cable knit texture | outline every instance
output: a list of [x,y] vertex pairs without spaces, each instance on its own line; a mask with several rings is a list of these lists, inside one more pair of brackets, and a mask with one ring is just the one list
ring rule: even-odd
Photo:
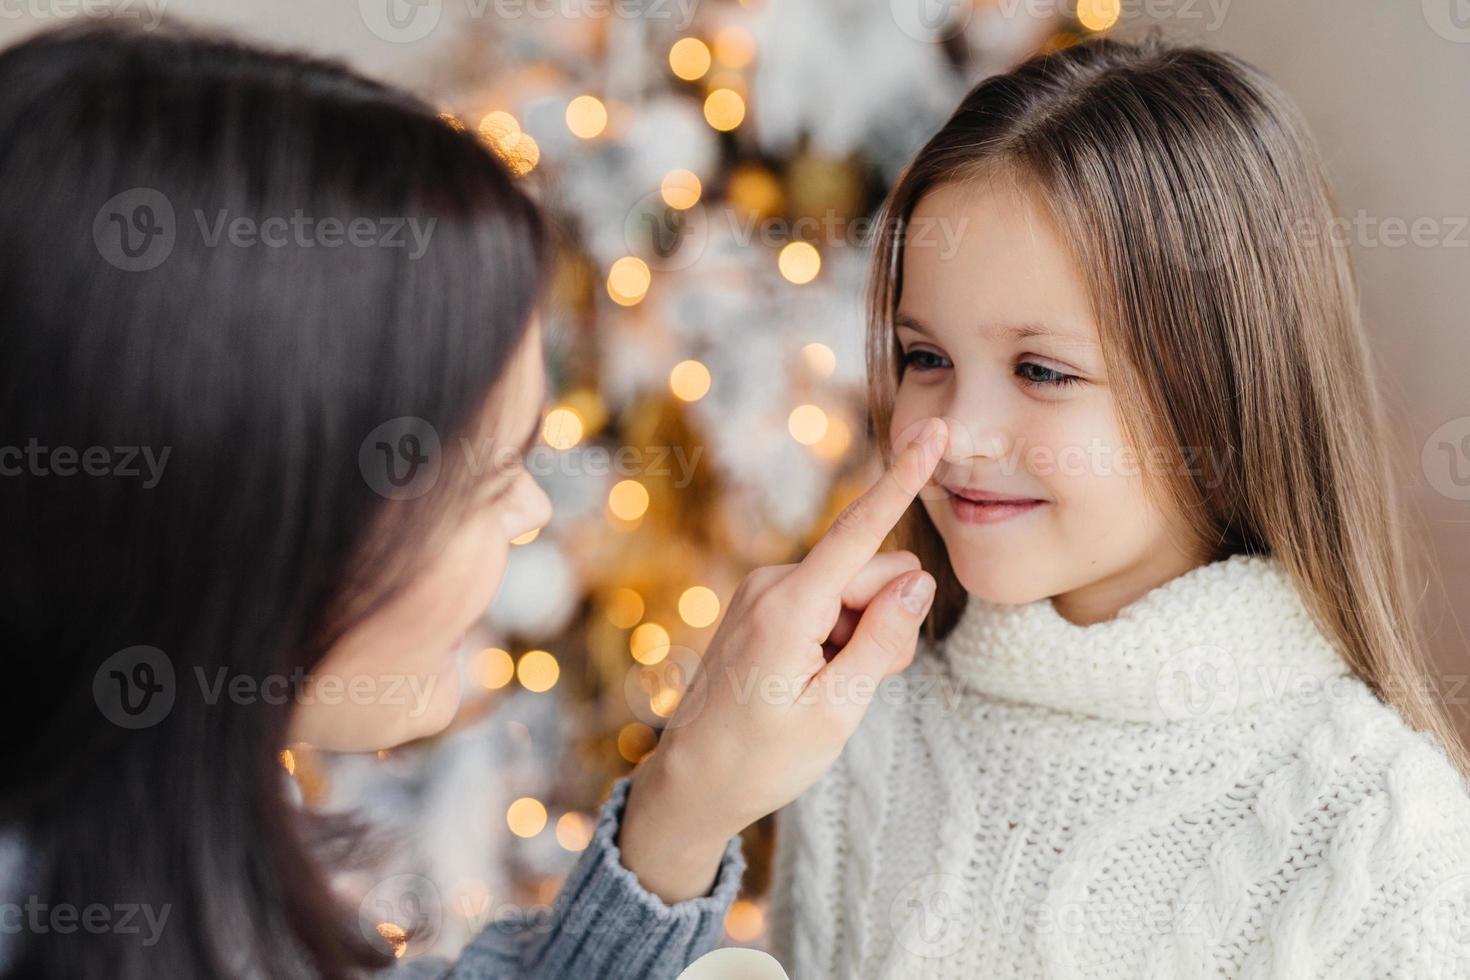
[[772,948],[797,980],[820,978],[1137,977],[1470,978],[1470,801],[1464,781],[1432,740],[1411,730],[1356,677],[1316,626],[1278,563],[1263,556],[1237,556],[1190,571],[1142,597],[1108,622],[1082,627],[1064,621],[1048,600],[1006,607],[972,597],[956,627],[938,648],[923,647],[910,670],[882,685],[866,720],[828,776],[780,816]]

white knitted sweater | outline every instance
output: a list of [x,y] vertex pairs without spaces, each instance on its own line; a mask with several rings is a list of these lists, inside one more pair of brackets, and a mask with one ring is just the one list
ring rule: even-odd
[[1108,622],[1079,628],[1060,617],[1049,601],[1002,607],[973,598],[939,650],[922,649],[912,668],[882,686],[868,717],[828,776],[780,816],[771,946],[796,980],[836,977],[889,978],[1131,977],[1470,978],[1470,803],[1465,784],[1433,741],[1412,731],[1356,678],[1318,629],[1274,559],[1238,556],[1193,570],[1152,591]]

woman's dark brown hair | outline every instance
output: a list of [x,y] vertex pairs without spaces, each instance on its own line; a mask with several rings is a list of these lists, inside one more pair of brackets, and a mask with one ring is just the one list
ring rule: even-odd
[[[408,501],[368,474],[369,435],[391,419],[420,418],[448,445],[476,433],[523,338],[542,278],[545,234],[536,208],[490,151],[417,100],[329,63],[167,29],[150,33],[91,27],[42,35],[0,54],[0,446],[104,451],[112,466],[66,475],[41,463],[0,479],[5,545],[0,551],[0,633],[6,648],[0,828],[24,844],[23,896],[54,907],[145,905],[168,915],[155,945],[121,931],[25,929],[10,942],[12,976],[147,978],[349,976],[385,957],[333,898],[289,799],[277,755],[287,739],[290,700],[206,696],[218,677],[289,678],[311,668],[341,632],[405,582],[428,539],[456,515],[472,475],[448,452],[433,491]],[[155,648],[172,670],[172,704],[163,717],[136,728],[108,711],[108,658],[137,647]],[[138,477],[144,449],[165,462],[153,481]],[[231,235],[240,218],[259,236]]]

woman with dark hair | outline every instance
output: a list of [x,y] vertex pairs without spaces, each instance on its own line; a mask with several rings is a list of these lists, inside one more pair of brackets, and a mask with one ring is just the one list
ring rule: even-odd
[[[438,731],[457,706],[456,640],[492,599],[512,539],[547,522],[551,505],[520,462],[541,415],[540,337],[534,314],[546,266],[546,235],[536,209],[487,149],[416,100],[334,65],[170,30],[149,34],[92,28],[43,35],[0,54],[0,501],[8,532],[0,557],[0,628],[9,652],[0,732],[12,752],[0,778],[0,976],[122,978],[354,976],[392,965],[392,956],[337,905],[315,860],[314,819],[291,805],[276,754],[296,739],[334,750],[375,750]],[[741,585],[706,656],[699,684],[655,754],[610,794],[593,837],[546,923],[490,925],[454,965],[416,963],[413,969],[462,977],[670,977],[715,941],[742,872],[738,830],[797,796],[833,762],[866,708],[861,685],[907,664],[934,585],[909,553],[874,553],[935,465],[946,435],[932,422],[800,565],[760,569]],[[779,697],[751,677],[786,681]],[[450,453],[462,441],[494,452]]]

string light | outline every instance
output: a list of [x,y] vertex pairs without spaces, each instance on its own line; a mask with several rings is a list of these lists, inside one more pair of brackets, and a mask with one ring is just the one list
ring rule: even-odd
[[1078,0],[1076,16],[1080,24],[1086,29],[1097,32],[1107,30],[1117,22],[1121,13],[1121,0]]
[[851,433],[845,422],[839,416],[827,416],[827,430],[823,435],[812,447],[817,456],[830,460],[839,460],[846,454],[851,444]]
[[515,117],[510,113],[496,110],[486,114],[481,120],[477,130],[481,138],[497,151],[503,154],[521,134],[521,127]]
[[547,444],[557,450],[563,451],[573,448],[582,439],[584,432],[583,422],[579,415],[569,407],[564,405],[556,408],[547,413],[542,426],[542,437]]
[[720,612],[720,600],[714,591],[704,586],[692,586],[681,594],[678,604],[679,613],[684,622],[694,628],[704,628],[715,622]]
[[609,508],[614,515],[623,521],[634,521],[640,518],[647,510],[650,500],[648,489],[635,479],[626,479],[614,485],[609,492]]
[[789,281],[799,285],[809,283],[817,276],[821,266],[821,257],[814,245],[804,241],[789,242],[782,248],[778,256],[778,268],[782,276]]
[[407,935],[404,929],[396,923],[385,921],[377,924],[375,928],[380,937],[387,941],[392,949],[394,957],[400,959],[405,955],[407,944]]
[[826,413],[816,405],[804,404],[793,409],[788,418],[788,429],[793,438],[801,444],[811,446],[819,442],[827,432],[829,423]]
[[491,647],[483,650],[477,655],[474,665],[474,672],[481,686],[489,690],[498,690],[509,684],[516,674],[516,664],[509,652],[503,649]]
[[671,648],[671,639],[666,629],[657,623],[648,622],[638,626],[633,632],[630,638],[630,652],[636,661],[648,666],[658,664],[666,658]]
[[651,284],[651,272],[644,261],[634,256],[625,256],[614,262],[610,268],[607,280],[607,290],[611,298],[620,305],[629,306],[635,305],[643,299]]
[[635,722],[626,725],[618,732],[617,745],[619,753],[627,762],[638,763],[655,747],[656,741],[653,729],[643,723]]
[[731,906],[725,918],[725,930],[731,939],[740,943],[750,943],[758,939],[764,931],[764,913],[760,907],[748,899],[737,899]]
[[767,169],[754,165],[741,165],[731,174],[726,185],[726,197],[737,206],[763,215],[779,211],[783,203],[783,192],[780,182]]
[[658,717],[667,718],[673,715],[681,699],[681,692],[673,687],[661,687],[650,699],[650,708]]
[[818,342],[813,342],[801,347],[801,355],[812,371],[822,377],[829,377],[834,373],[836,365],[836,356],[832,349],[826,345]]
[[666,175],[661,183],[661,196],[667,205],[677,210],[687,210],[699,201],[703,187],[697,175],[686,169],[676,169]]
[[615,590],[609,598],[606,614],[610,623],[620,629],[630,629],[638,623],[644,615],[645,605],[641,595],[631,588],[623,587]]
[[593,827],[589,818],[582,814],[568,811],[558,818],[555,828],[556,841],[567,851],[579,852],[585,849],[591,840]]
[[571,100],[566,110],[565,119],[569,130],[576,136],[583,139],[591,139],[597,137],[605,130],[608,120],[607,107],[597,98],[590,95],[582,95]]
[[506,817],[508,826],[512,833],[523,838],[531,838],[536,836],[545,828],[548,818],[545,806],[538,800],[532,797],[521,797],[512,802],[508,808]]
[[520,176],[530,172],[538,164],[540,157],[539,144],[527,133],[521,132],[515,139],[512,145],[501,154],[506,163],[513,173]]
[[737,25],[728,25],[717,32],[714,38],[714,58],[724,66],[735,69],[742,69],[748,67],[754,59],[756,51],[755,41],[749,31]]
[[711,376],[707,366],[696,360],[685,360],[676,365],[670,372],[669,383],[672,393],[681,400],[687,402],[694,402],[704,397],[711,388]]
[[670,68],[677,77],[687,81],[699,80],[709,69],[711,64],[711,54],[707,45],[698,38],[686,37],[674,43],[669,52],[669,59]]
[[704,116],[709,125],[718,131],[730,131],[738,127],[744,118],[746,110],[744,101],[740,94],[729,88],[718,88],[708,94],[704,104]]
[[559,677],[559,665],[552,653],[542,650],[531,650],[522,655],[516,666],[516,675],[523,687],[535,693],[540,693],[550,690],[556,683]]

